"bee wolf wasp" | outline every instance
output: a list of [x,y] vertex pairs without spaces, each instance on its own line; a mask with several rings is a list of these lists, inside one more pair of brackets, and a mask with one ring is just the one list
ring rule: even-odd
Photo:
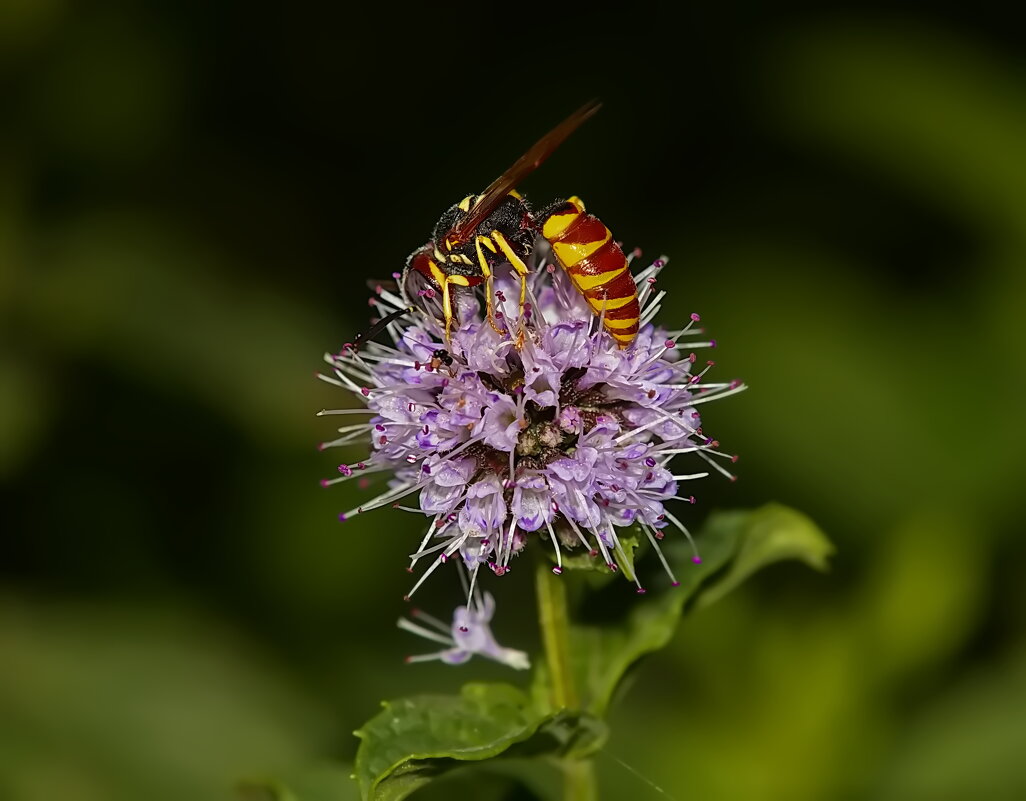
[[528,260],[541,238],[548,242],[555,260],[619,346],[626,349],[638,334],[640,311],[637,288],[624,253],[602,221],[585,211],[584,203],[576,196],[553,203],[536,213],[515,189],[578,127],[601,107],[594,101],[579,109],[538,141],[480,195],[469,195],[446,211],[433,229],[432,240],[409,255],[399,285],[405,303],[433,317],[443,329],[448,343],[452,325],[459,325],[456,294],[484,284],[487,320],[496,331],[502,333],[495,320],[493,280],[495,268],[508,263],[519,277],[521,315],[526,301]]

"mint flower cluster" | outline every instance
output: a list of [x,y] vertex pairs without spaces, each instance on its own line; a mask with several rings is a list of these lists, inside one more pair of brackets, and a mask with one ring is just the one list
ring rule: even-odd
[[[642,311],[639,335],[621,350],[561,269],[545,261],[542,250],[528,282],[528,304],[519,309],[519,284],[509,276],[495,281],[496,326],[485,320],[483,299],[469,290],[457,297],[458,321],[449,339],[433,316],[416,311],[391,323],[386,330],[392,343],[372,342],[325,356],[332,373],[320,377],[347,391],[365,407],[322,411],[322,415],[354,415],[360,422],[339,428],[339,438],[322,444],[325,449],[370,440],[370,452],[362,461],[338,465],[339,477],[321,482],[326,486],[382,472],[388,476],[388,489],[338,518],[343,521],[381,507],[394,506],[426,517],[424,536],[412,557],[411,570],[425,564],[407,599],[444,563],[458,563],[468,600],[443,652],[430,656],[460,663],[475,650],[459,649],[454,640],[475,625],[486,632],[494,603],[476,597],[481,569],[500,577],[515,567],[515,557],[528,547],[551,548],[555,574],[562,573],[565,555],[586,553],[615,571],[627,564],[622,535],[629,529],[647,537],[674,586],[679,583],[658,544],[669,530],[691,539],[687,527],[669,506],[673,501],[694,502],[687,483],[717,472],[734,479],[727,466],[738,458],[722,452],[717,441],[703,430],[700,408],[706,403],[744,390],[740,381],[714,382],[706,378],[713,362],[699,359],[695,351],[717,344],[702,337],[697,313],[680,330],[665,330],[652,324],[667,293],[656,288],[656,277],[666,262],[660,258],[636,275]],[[379,288],[372,302],[383,317],[408,305],[394,293]],[[476,652],[507,662],[489,634],[475,638],[490,645]],[[690,471],[676,471],[670,464],[682,456],[691,458]]]

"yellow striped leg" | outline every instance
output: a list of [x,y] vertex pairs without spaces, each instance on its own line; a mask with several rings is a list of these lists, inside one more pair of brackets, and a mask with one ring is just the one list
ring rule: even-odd
[[510,263],[520,278],[520,298],[519,302],[521,315],[522,315],[526,299],[526,293],[527,287],[526,280],[529,273],[528,267],[515,251],[512,248],[502,233],[498,231],[494,231],[491,236]]
[[451,327],[453,319],[451,297],[449,285],[450,281],[446,279],[442,281],[443,305],[443,311],[445,327],[445,341],[448,348],[451,348]]
[[518,349],[522,347],[525,331],[523,324],[524,307],[526,302],[527,280],[529,273],[528,267],[520,257],[512,248],[502,233],[498,231],[494,231],[491,236],[518,275],[520,282],[519,315],[520,322],[516,345]]
[[479,235],[475,239],[475,244],[479,265],[486,282],[486,315],[489,323],[495,332],[502,336],[504,333],[497,324],[494,317],[493,298],[493,275],[481,247],[483,242],[494,254],[495,249],[490,240],[483,236]]

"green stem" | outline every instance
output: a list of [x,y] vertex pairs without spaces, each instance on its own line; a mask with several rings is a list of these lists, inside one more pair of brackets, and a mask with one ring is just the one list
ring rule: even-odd
[[565,759],[562,763],[564,774],[564,801],[598,801],[598,789],[592,761],[585,759]]
[[[565,580],[552,573],[551,564],[541,563],[537,567],[536,580],[539,620],[549,677],[550,703],[553,709],[576,711],[580,709],[580,702],[571,667],[569,651],[569,618]],[[598,797],[597,786],[592,761],[584,759],[565,758],[560,762],[564,775],[564,801],[596,801]]]
[[564,580],[551,573],[551,566],[543,562],[538,565],[536,580],[539,621],[550,680],[550,702],[553,708],[576,710],[580,706],[569,660],[569,618]]

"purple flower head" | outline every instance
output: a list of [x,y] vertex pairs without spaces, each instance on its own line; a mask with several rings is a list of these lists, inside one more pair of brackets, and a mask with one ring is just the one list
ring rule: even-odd
[[[469,631],[491,618],[491,598],[479,601],[474,590],[482,564],[499,576],[509,571],[512,557],[525,548],[547,541],[561,573],[564,549],[600,556],[612,570],[623,565],[626,555],[620,539],[629,526],[649,539],[674,584],[678,583],[658,548],[666,528],[673,527],[690,539],[686,526],[666,507],[672,500],[695,501],[680,486],[715,471],[733,479],[725,464],[735,460],[702,430],[701,404],[743,391],[741,382],[712,382],[706,377],[713,363],[698,359],[696,351],[716,344],[701,337],[697,314],[681,329],[665,330],[652,325],[666,292],[655,291],[655,277],[666,261],[658,260],[635,276],[641,307],[640,329],[634,341],[621,350],[562,270],[545,264],[543,247],[528,280],[528,307],[518,308],[519,286],[513,275],[495,275],[496,327],[485,321],[481,296],[468,291],[460,299],[460,321],[448,338],[432,316],[415,312],[388,325],[391,344],[373,342],[326,357],[333,373],[324,379],[351,393],[366,408],[325,411],[359,421],[339,429],[340,437],[321,447],[341,446],[370,438],[371,453],[358,467],[321,484],[331,484],[380,472],[389,479],[386,491],[339,518],[398,504],[429,519],[423,539],[412,556],[411,568],[427,564],[409,595],[436,569],[458,554],[467,580],[468,606],[462,608]],[[467,645],[455,632],[448,662],[478,652],[495,658],[490,637]],[[382,315],[404,308],[403,300],[385,289],[373,301]],[[675,473],[669,464],[681,454],[697,462],[700,470]]]

